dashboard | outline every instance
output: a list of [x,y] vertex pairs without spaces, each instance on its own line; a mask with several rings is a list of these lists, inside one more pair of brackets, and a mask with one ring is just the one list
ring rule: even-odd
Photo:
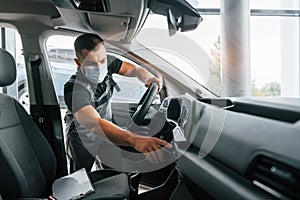
[[[165,116],[169,122],[174,123],[176,127],[173,131],[175,144],[178,157],[177,164],[180,171],[216,198],[259,199],[300,199],[300,153],[299,149],[300,133],[300,101],[287,99],[278,101],[271,99],[240,98],[224,99],[197,99],[183,95],[164,99],[159,109]],[[216,194],[214,181],[219,181],[220,191]]]

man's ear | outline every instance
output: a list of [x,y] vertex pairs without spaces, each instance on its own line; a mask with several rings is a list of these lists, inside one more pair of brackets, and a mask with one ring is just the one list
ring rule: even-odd
[[74,58],[74,61],[79,68],[81,65],[81,64],[77,58]]

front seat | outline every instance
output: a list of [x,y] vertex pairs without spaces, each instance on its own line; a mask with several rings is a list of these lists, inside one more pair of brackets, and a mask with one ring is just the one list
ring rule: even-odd
[[[0,193],[3,199],[10,198],[43,198],[48,197],[51,193],[52,184],[54,180],[56,172],[56,159],[51,147],[31,118],[20,104],[12,97],[8,95],[0,93],[0,183]],[[90,176],[95,188],[95,193],[87,197],[87,199],[127,199],[137,194],[130,183],[131,179],[127,174],[117,172],[113,170],[105,170],[101,171],[93,172]],[[14,58],[5,50],[0,49],[0,87],[8,86],[14,82],[16,78],[16,67]],[[138,184],[134,183],[135,189]]]

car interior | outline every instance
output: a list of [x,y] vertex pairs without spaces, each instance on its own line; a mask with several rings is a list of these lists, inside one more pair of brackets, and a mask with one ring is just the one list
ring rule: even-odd
[[[115,91],[112,102],[112,111],[115,122],[118,126],[126,128],[131,120],[138,126],[148,127],[148,132],[140,135],[153,136],[164,140],[172,145],[172,149],[165,152],[168,157],[164,163],[150,164],[143,155],[137,153],[133,148],[119,147],[124,153],[121,166],[103,169],[95,169],[87,174],[96,192],[81,199],[246,199],[300,199],[300,101],[299,64],[295,77],[298,96],[275,96],[254,97],[250,95],[250,80],[245,84],[247,72],[245,61],[242,65],[235,64],[250,52],[241,48],[250,46],[244,40],[245,35],[249,37],[243,28],[245,24],[238,26],[245,17],[259,16],[265,14],[270,17],[280,15],[280,10],[272,12],[265,9],[249,9],[249,1],[229,0],[218,0],[218,8],[202,9],[196,6],[196,0],[10,0],[0,0],[0,24],[1,28],[0,65],[0,199],[51,199],[53,181],[70,174],[70,159],[67,153],[64,116],[67,110],[61,91],[64,83],[76,70],[76,66],[72,62],[74,38],[84,33],[97,33],[104,39],[108,56],[112,55],[146,69],[161,81],[161,91],[156,83],[147,88],[135,78],[114,77],[122,91]],[[209,15],[221,17],[222,30],[215,47],[222,46],[218,55],[221,73],[224,81],[223,89],[228,93],[218,93],[209,85],[200,81],[202,75],[198,76],[197,72],[201,71],[204,75],[212,73],[212,59],[199,45],[192,42],[189,37],[201,38],[197,35],[184,37],[180,34],[192,34],[201,27]],[[299,24],[300,6],[295,9],[282,8],[285,17],[297,18]],[[147,28],[149,18],[155,18],[154,25],[163,19],[165,32],[158,28]],[[187,63],[192,63],[196,71],[184,72],[176,64],[188,69]],[[177,49],[171,56],[169,61],[165,56],[172,49]],[[49,45],[50,37],[54,42]],[[59,39],[56,35],[62,36],[63,40]],[[69,43],[67,37],[72,38]],[[57,47],[52,44],[62,45]]]

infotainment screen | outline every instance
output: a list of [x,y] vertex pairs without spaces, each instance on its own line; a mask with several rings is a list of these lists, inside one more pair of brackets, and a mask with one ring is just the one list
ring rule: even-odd
[[180,119],[181,107],[181,99],[171,99],[169,103],[169,105],[167,111],[167,118],[175,121],[178,121],[179,117]]

